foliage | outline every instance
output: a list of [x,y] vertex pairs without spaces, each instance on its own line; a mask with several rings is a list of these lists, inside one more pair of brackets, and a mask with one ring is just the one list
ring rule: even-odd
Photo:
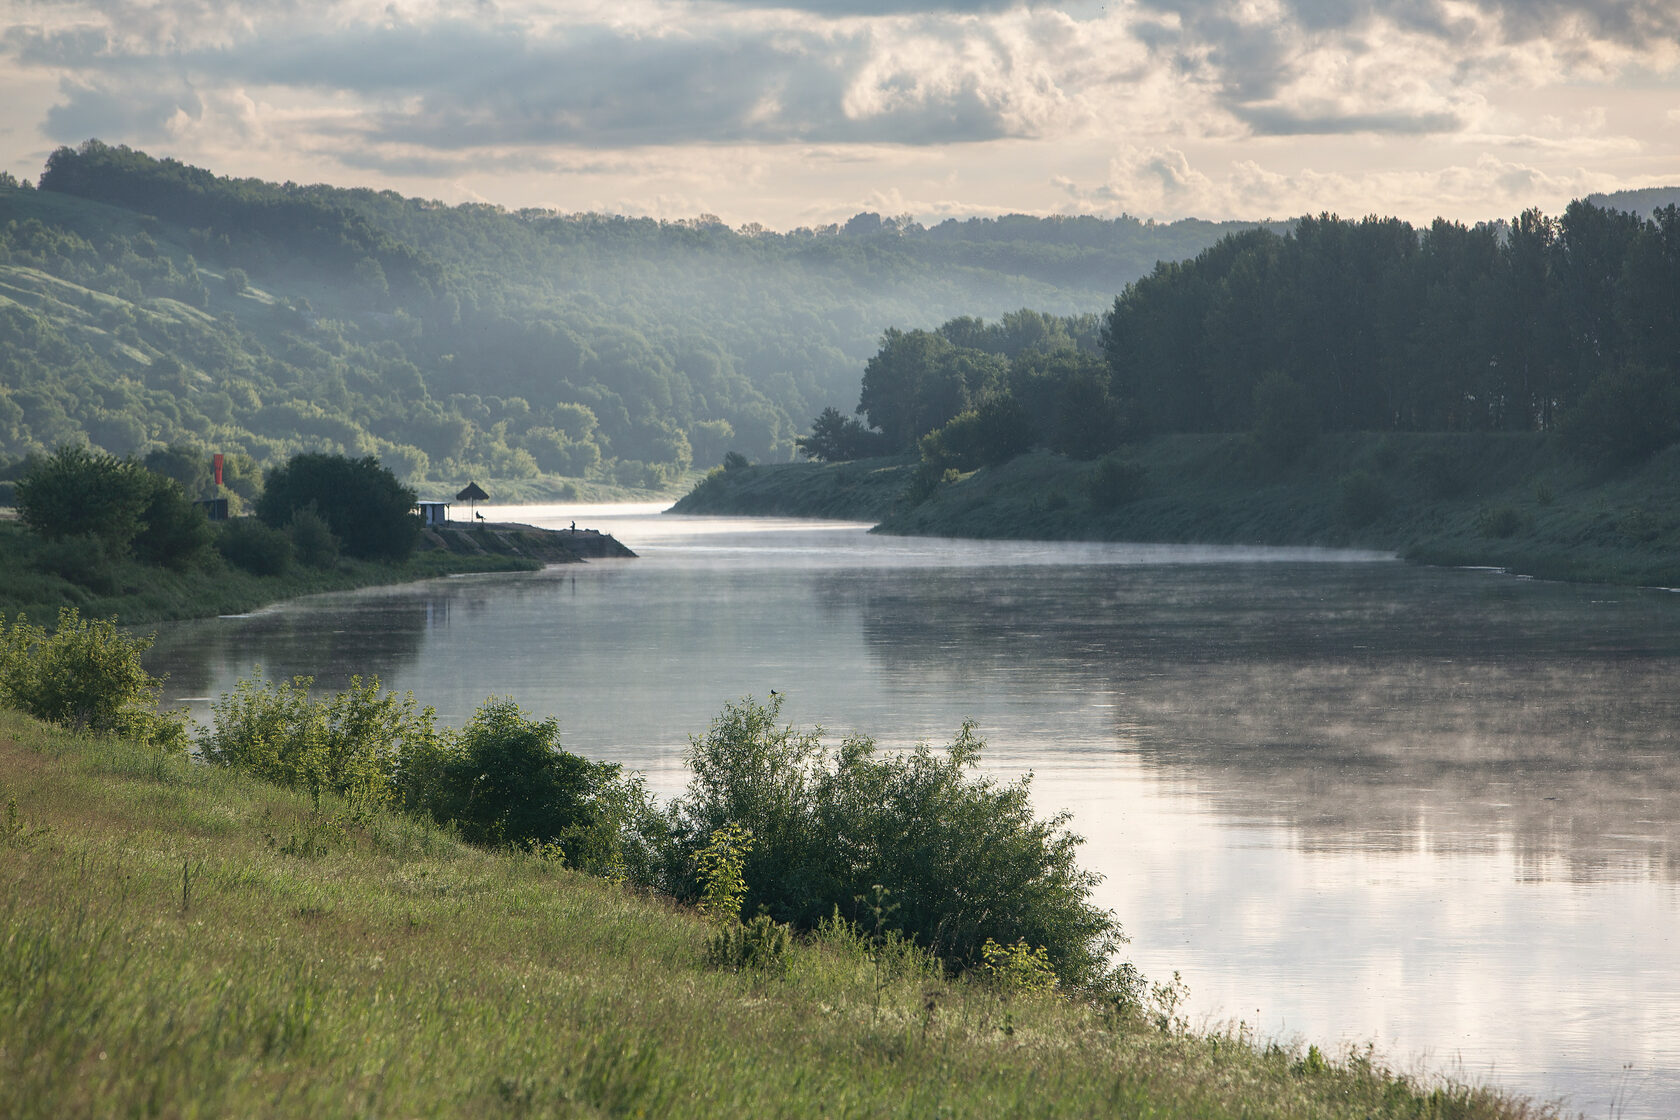
[[241,517],[222,522],[216,530],[215,547],[227,562],[255,575],[276,576],[284,574],[290,566],[293,556],[292,540],[283,532],[270,527],[254,517]]
[[453,823],[465,839],[482,843],[523,846],[533,843],[560,843],[570,865],[597,872],[617,870],[625,859],[624,836],[644,804],[639,781],[622,779],[617,764],[594,762],[559,748],[560,728],[555,719],[532,720],[511,699],[491,697],[482,704],[437,765],[435,793],[426,808],[437,821]]
[[1630,365],[1609,371],[1592,381],[1562,425],[1562,436],[1570,447],[1588,461],[1601,465],[1620,468],[1638,463],[1680,439],[1680,371]]
[[1317,427],[1313,412],[1313,404],[1300,384],[1281,371],[1273,370],[1260,378],[1253,389],[1253,440],[1262,454],[1276,464],[1291,464],[1316,435]]
[[[1595,381],[1623,367],[1646,365],[1658,375],[1634,392],[1649,405],[1665,401],[1677,374],[1680,328],[1672,296],[1680,271],[1680,209],[1659,210],[1649,219],[1575,201],[1556,219],[1531,209],[1512,220],[1468,226],[1441,220],[1422,230],[1397,219],[1302,217],[1286,235],[1256,229],[1228,237],[1187,262],[1159,264],[1151,275],[1126,286],[1106,320],[1105,349],[1117,388],[1137,398],[1159,429],[1180,432],[1255,430],[1257,443],[1274,455],[1288,452],[1307,431],[1547,431],[1581,410],[1583,431],[1599,431],[1611,450],[1624,445],[1613,425],[1595,419],[1611,402],[1586,398]],[[1626,432],[1630,456],[1644,453],[1648,441],[1637,424]]]
[[854,417],[845,416],[837,409],[831,406],[824,409],[813,422],[810,435],[796,438],[795,443],[799,450],[807,459],[826,462],[847,461],[884,454],[888,449],[885,434],[868,430]]
[[172,752],[184,746],[184,716],[175,712],[160,713],[155,709],[163,681],[146,673],[141,660],[153,639],[136,637],[118,629],[114,620],[83,620],[73,606],[60,609],[56,630],[50,635],[20,614],[8,628],[0,615],[0,704],[51,722],[104,735],[119,735]]
[[712,921],[725,924],[738,923],[746,887],[741,868],[744,858],[753,846],[752,832],[732,823],[712,832],[708,843],[695,855],[700,879],[700,910]]
[[133,551],[138,558],[146,562],[181,570],[200,565],[210,557],[214,541],[214,535],[205,512],[191,501],[176,480],[148,472],[145,477],[150,491],[141,515],[141,527],[133,541]]
[[1478,511],[1476,517],[1476,529],[1482,536],[1497,538],[1511,538],[1528,527],[1529,519],[1517,506],[1502,503],[1483,507]]
[[103,549],[114,556],[124,554],[142,527],[153,488],[145,472],[134,463],[82,447],[64,445],[39,462],[17,482],[16,499],[20,519],[48,541],[81,535],[98,539]]
[[213,722],[198,733],[195,742],[203,759],[212,764],[246,769],[268,780],[315,793],[332,792],[361,807],[389,803],[395,799],[395,779],[400,760],[410,751],[424,752],[440,738],[432,709],[419,707],[410,693],[400,696],[382,690],[378,680],[352,677],[347,688],[325,701],[310,698],[311,677],[298,677],[289,682],[269,682],[258,669],[255,678],[239,680],[232,694],[225,694],[212,705]]
[[725,454],[721,467],[726,471],[739,470],[751,465],[748,459],[743,455],[736,451],[731,450]]
[[1094,507],[1103,510],[1110,510],[1135,500],[1143,493],[1148,477],[1147,468],[1138,463],[1129,461],[1113,453],[1101,459],[1091,470],[1086,491]]
[[294,557],[301,563],[314,568],[329,568],[337,562],[339,554],[339,542],[327,522],[311,503],[294,510],[285,525],[285,534],[291,543]]
[[1058,982],[1044,946],[1032,947],[1023,939],[1010,946],[1003,946],[988,937],[981,950],[982,962],[978,971],[994,986],[1009,992],[1041,992],[1054,990]]
[[1110,981],[1108,954],[1121,940],[1113,917],[1088,902],[1096,877],[1080,870],[1073,859],[1080,839],[1065,830],[1066,815],[1040,820],[1031,812],[1028,778],[1006,784],[971,775],[984,745],[969,724],[943,753],[923,745],[903,755],[881,755],[868,738],[855,735],[830,754],[822,745],[820,733],[779,726],[780,699],[762,705],[749,698],[727,705],[705,736],[692,739],[687,759],[694,775],[686,795],[671,806],[677,841],[697,853],[715,832],[732,824],[751,830],[755,845],[741,856],[747,904],[802,929],[812,929],[836,912],[856,920],[873,893],[887,892],[895,904],[885,923],[960,969],[979,966],[986,939],[1043,944],[1059,977],[1073,986],[1100,986]]
[[959,414],[921,439],[920,446],[923,459],[940,467],[967,471],[983,466],[997,466],[1030,449],[1035,439],[1026,410],[1008,395],[994,394],[981,401],[977,407]]
[[715,965],[737,971],[750,970],[765,973],[786,973],[792,954],[792,934],[789,926],[776,922],[767,915],[759,914],[746,923],[733,921],[717,926],[707,944],[708,956]]
[[285,465],[271,469],[265,477],[263,493],[257,504],[257,515],[266,525],[282,529],[302,509],[313,508],[326,522],[346,554],[357,557],[402,560],[412,554],[422,532],[413,508],[417,495],[371,456],[353,460],[341,455],[310,453],[294,456]]

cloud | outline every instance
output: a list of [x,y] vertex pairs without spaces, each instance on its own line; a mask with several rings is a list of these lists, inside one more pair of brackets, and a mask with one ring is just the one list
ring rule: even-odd
[[[1614,177],[1577,170],[1562,174],[1484,154],[1467,164],[1416,170],[1323,171],[1305,167],[1277,171],[1253,160],[1231,161],[1223,174],[1206,174],[1178,150],[1131,149],[1116,155],[1103,182],[1087,187],[1064,177],[1054,185],[1077,208],[1169,220],[1187,217],[1245,219],[1278,218],[1325,211],[1357,216],[1375,211],[1421,223],[1440,215],[1471,213],[1487,218],[1537,205],[1556,211],[1570,198],[1583,196],[1618,182]],[[1372,207],[1370,199],[1383,199],[1381,206]]]

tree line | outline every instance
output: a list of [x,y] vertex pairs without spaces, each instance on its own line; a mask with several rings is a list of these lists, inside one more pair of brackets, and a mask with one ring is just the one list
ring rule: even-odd
[[1035,445],[1091,459],[1149,432],[1251,432],[1281,452],[1320,431],[1560,431],[1586,454],[1603,462],[1638,458],[1680,438],[1680,209],[1670,205],[1647,218],[1577,201],[1556,219],[1531,209],[1511,221],[1469,226],[1440,219],[1422,230],[1398,219],[1303,217],[1286,234],[1260,228],[1231,235],[1187,261],[1158,263],[1150,275],[1126,285],[1095,333],[1074,319],[1020,348],[1003,345],[1009,318],[992,327],[956,319],[933,331],[887,331],[865,369],[857,411],[868,423],[826,414],[802,445],[813,458],[838,458],[834,432],[856,445],[912,450],[959,467],[1001,460]]

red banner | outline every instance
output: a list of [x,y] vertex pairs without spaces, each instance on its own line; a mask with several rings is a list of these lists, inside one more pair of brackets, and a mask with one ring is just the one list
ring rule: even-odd
[[223,477],[224,455],[216,452],[213,456],[214,480],[217,487],[223,486]]

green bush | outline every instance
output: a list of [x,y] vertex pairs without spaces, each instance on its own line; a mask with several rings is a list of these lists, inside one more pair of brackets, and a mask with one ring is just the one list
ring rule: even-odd
[[20,519],[40,536],[50,541],[79,536],[98,538],[104,550],[114,556],[124,554],[144,525],[143,517],[154,490],[149,475],[135,463],[81,447],[62,446],[24,475],[16,485],[16,501]]
[[285,533],[291,543],[293,555],[297,561],[307,566],[319,569],[331,568],[337,563],[339,555],[339,542],[327,522],[312,504],[295,510],[285,526]]
[[[1090,893],[1099,878],[1078,868],[1073,857],[1081,839],[1065,830],[1066,814],[1041,821],[1032,814],[1028,778],[1005,784],[972,774],[984,745],[968,724],[944,752],[922,745],[904,754],[881,755],[868,737],[854,736],[829,753],[818,731],[779,726],[780,700],[763,706],[749,698],[727,705],[704,737],[693,739],[686,759],[694,774],[687,793],[670,807],[672,842],[694,860],[718,831],[734,825],[752,831],[753,843],[741,860],[745,906],[809,931],[838,913],[855,922],[872,915],[879,935],[890,930],[915,941],[958,969],[981,966],[986,941],[1043,946],[1056,975],[1071,986],[1100,987],[1117,982],[1107,956],[1123,940],[1113,915],[1090,904]],[[668,890],[694,896],[693,880],[668,884]],[[890,899],[890,906],[870,906],[870,898]]]
[[346,554],[358,558],[405,560],[412,554],[420,538],[421,525],[413,510],[417,495],[371,456],[353,460],[340,455],[311,453],[294,456],[287,464],[270,470],[265,477],[264,490],[256,508],[258,517],[271,528],[282,529],[300,510],[311,506],[324,518]]
[[716,929],[708,943],[708,958],[717,966],[736,971],[750,970],[778,974],[786,970],[791,954],[791,929],[785,924],[776,922],[767,915],[758,915],[746,923],[733,921]]
[[145,671],[141,659],[153,639],[133,636],[117,628],[114,620],[83,620],[73,607],[60,610],[56,631],[50,635],[20,615],[8,629],[0,615],[0,703],[47,721],[100,734],[118,735],[172,751],[180,749],[185,743],[184,716],[175,712],[158,713],[156,704],[163,682]]
[[214,540],[214,534],[205,513],[188,498],[180,483],[171,478],[145,472],[150,491],[142,515],[142,526],[132,542],[135,556],[146,562],[183,570],[197,566],[209,558]]
[[498,845],[561,844],[570,865],[594,873],[622,874],[627,857],[623,850],[623,836],[645,802],[639,780],[621,779],[619,765],[595,762],[560,749],[557,720],[530,720],[512,699],[492,697],[485,701],[439,762],[429,811],[439,822],[455,824],[467,840]]
[[361,806],[397,802],[396,781],[399,765],[406,754],[434,751],[440,736],[431,707],[419,708],[412,695],[383,692],[377,679],[352,678],[347,688],[326,701],[310,699],[311,678],[299,677],[290,682],[268,682],[259,671],[254,679],[240,679],[233,693],[222,696],[213,706],[213,722],[195,737],[202,757],[211,764],[243,768],[274,782],[318,792],[334,792]]
[[1680,439],[1680,382],[1671,371],[1638,366],[1614,369],[1597,378],[1563,417],[1560,434],[1575,453],[1592,462],[1611,467],[1631,466]]
[[1360,469],[1342,475],[1338,481],[1338,517],[1345,525],[1355,528],[1363,527],[1378,519],[1388,512],[1392,503],[1391,496],[1381,479],[1370,472]]
[[41,542],[36,549],[30,565],[38,571],[56,576],[96,594],[111,595],[121,592],[118,564],[107,555],[104,540],[90,534],[54,538]]
[[242,517],[224,521],[216,532],[215,547],[228,563],[261,577],[283,575],[289,569],[293,556],[292,542],[285,533],[270,527],[253,517]]
[[1110,510],[1135,500],[1142,494],[1147,478],[1147,470],[1142,465],[1129,462],[1112,453],[1100,460],[1088,475],[1087,490],[1092,505],[1099,509]]
[[997,466],[1031,449],[1034,439],[1030,418],[1023,407],[1009,396],[991,396],[976,408],[961,413],[921,439],[919,446],[924,460],[942,467],[966,471],[985,466]]
[[1478,512],[1476,522],[1478,532],[1483,536],[1497,538],[1511,538],[1528,527],[1529,518],[1523,511],[1509,504],[1482,507]]

